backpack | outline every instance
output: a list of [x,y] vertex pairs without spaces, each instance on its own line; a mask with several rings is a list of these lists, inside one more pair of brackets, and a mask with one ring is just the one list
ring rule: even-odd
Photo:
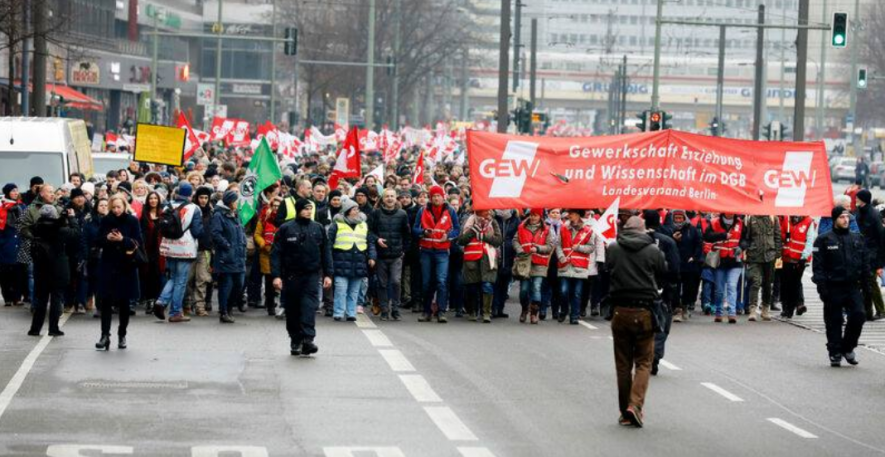
[[167,239],[176,240],[182,238],[185,232],[182,221],[181,214],[181,209],[185,207],[188,203],[183,203],[176,207],[162,213],[159,220],[159,231],[162,237]]

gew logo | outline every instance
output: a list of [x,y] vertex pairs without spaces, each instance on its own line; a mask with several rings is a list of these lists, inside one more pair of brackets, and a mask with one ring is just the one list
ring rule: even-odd
[[501,160],[491,159],[483,160],[480,164],[479,173],[484,178],[493,180],[488,198],[516,198],[520,197],[526,181],[529,175],[534,176],[540,164],[535,158],[539,144],[525,141],[508,141]]
[[775,200],[775,207],[804,207],[807,188],[814,185],[816,180],[816,172],[812,171],[813,152],[803,151],[799,152],[791,151],[786,153],[782,170],[769,170],[764,175],[764,184],[771,189],[777,189],[777,194]]

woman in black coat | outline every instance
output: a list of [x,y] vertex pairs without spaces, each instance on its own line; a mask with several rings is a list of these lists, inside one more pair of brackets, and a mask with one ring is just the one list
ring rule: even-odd
[[101,310],[101,339],[96,345],[97,349],[109,350],[112,312],[113,307],[117,308],[120,321],[118,329],[118,348],[126,349],[126,333],[130,315],[128,311],[130,301],[138,298],[138,269],[134,262],[134,252],[139,246],[143,246],[139,221],[128,212],[128,204],[122,196],[114,196],[109,199],[110,212],[102,221],[96,242],[103,248],[99,265],[99,291]]
[[70,280],[69,261],[69,254],[79,248],[79,230],[76,224],[76,219],[70,215],[60,217],[57,208],[51,205],[43,205],[39,213],[39,218],[33,227],[32,256],[33,260],[35,296],[36,300],[31,328],[28,334],[32,336],[39,336],[46,316],[47,305],[49,309],[49,336],[64,336],[59,327],[64,292]]

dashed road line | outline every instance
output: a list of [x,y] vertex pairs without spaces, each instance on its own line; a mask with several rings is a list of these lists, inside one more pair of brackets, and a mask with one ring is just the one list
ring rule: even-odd
[[591,330],[598,330],[598,327],[597,327],[582,320],[580,320],[578,321],[580,325]]
[[412,372],[416,371],[414,367],[398,349],[378,349],[379,352],[394,372]]
[[664,359],[660,359],[659,362],[660,365],[670,370],[675,371],[682,371],[682,368],[679,367]]
[[462,457],[494,457],[494,455],[488,448],[482,447],[457,447],[458,450]]
[[368,328],[373,329],[378,327],[375,324],[367,315],[363,314],[358,314],[356,324],[358,328]]
[[408,375],[399,375],[399,378],[418,403],[439,402],[443,401],[430,386],[422,375],[410,374]]
[[372,345],[376,347],[391,347],[392,344],[385,334],[380,330],[363,329],[362,331],[369,340]]
[[715,384],[708,382],[703,382],[700,384],[722,396],[730,401],[735,402],[743,402],[744,400],[736,395],[722,388]]
[[405,455],[399,447],[380,447],[358,446],[353,446],[351,447],[325,447],[323,450],[325,457],[354,457],[359,456],[370,454],[376,457],[405,457]]
[[809,439],[817,439],[817,436],[790,423],[778,418],[769,418],[766,420],[780,427],[797,435],[802,438]]
[[445,406],[436,406],[432,407],[428,406],[423,408],[430,418],[445,435],[450,441],[477,441],[478,439],[450,408]]

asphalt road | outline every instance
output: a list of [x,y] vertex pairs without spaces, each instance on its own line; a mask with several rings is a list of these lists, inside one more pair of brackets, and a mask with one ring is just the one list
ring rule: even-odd
[[283,323],[253,310],[224,327],[214,318],[196,319],[188,324],[168,324],[140,314],[131,324],[128,350],[94,351],[100,324],[90,316],[74,315],[63,326],[66,336],[54,339],[26,337],[30,314],[21,308],[0,308],[0,417],[0,456],[136,455],[141,456],[448,456],[723,455],[877,455],[885,453],[885,434],[881,433],[885,355],[862,348],[859,367],[829,368],[822,335],[783,322],[719,324],[700,316],[674,327],[660,375],[652,380],[646,407],[646,427],[641,430],[617,426],[616,388],[610,333],[606,322],[592,319],[577,327],[546,321],[537,326],[521,325],[513,318],[486,325],[454,319],[447,325],[418,323],[410,313],[403,322],[336,323],[320,317],[317,357],[290,357]]

